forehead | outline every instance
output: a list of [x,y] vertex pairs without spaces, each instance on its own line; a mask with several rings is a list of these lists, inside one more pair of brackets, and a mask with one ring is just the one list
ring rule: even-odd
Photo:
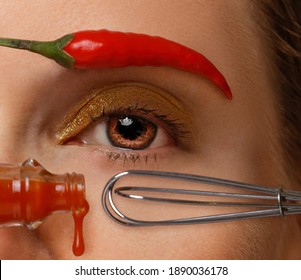
[[[156,0],[152,1],[144,0],[126,0],[122,1],[114,0],[102,0],[100,1],[90,0],[82,2],[63,2],[59,0],[46,0],[38,4],[22,0],[12,4],[13,1],[4,0],[1,4],[2,8],[0,14],[3,19],[2,33],[7,33],[9,29],[10,35],[32,35],[34,30],[34,35],[42,39],[47,39],[59,36],[63,34],[85,29],[100,29],[104,28],[113,30],[128,31],[157,35],[166,36],[170,39],[179,39],[196,47],[193,42],[199,40],[207,40],[211,41],[228,35],[242,35],[243,29],[248,25],[250,9],[249,1],[241,0],[224,1],[220,0],[213,1],[203,0],[187,0],[183,1],[165,0]],[[21,24],[25,16],[27,24]]]

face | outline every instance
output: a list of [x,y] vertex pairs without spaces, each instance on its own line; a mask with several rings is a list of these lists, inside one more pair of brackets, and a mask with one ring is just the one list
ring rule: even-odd
[[[128,169],[139,169],[173,171],[211,176],[264,185],[290,186],[290,182],[285,174],[279,141],[281,128],[279,120],[272,76],[268,50],[265,39],[254,20],[254,7],[250,1],[114,1],[41,1],[38,6],[32,1],[3,1],[0,12],[3,23],[0,28],[1,37],[21,38],[44,41],[55,39],[74,31],[94,29],[105,29],[161,36],[187,46],[205,55],[225,76],[233,93],[233,100],[229,101],[220,91],[204,78],[187,72],[165,67],[133,67],[84,71],[64,69],[52,61],[32,53],[4,48],[0,49],[0,78],[1,162],[21,162],[28,158],[35,158],[53,173],[77,172],[85,175],[90,211],[85,220],[84,229],[86,252],[81,258],[93,259],[177,259],[298,258],[294,250],[301,252],[295,240],[300,240],[298,225],[295,217],[266,219],[202,225],[141,228],[124,227],[110,220],[101,208],[101,195],[105,184],[112,175]],[[22,228],[7,228],[0,231],[0,255],[2,259],[9,258],[72,259],[73,222],[71,216],[62,214],[49,217],[37,230],[32,231]],[[130,140],[121,133],[120,124],[133,121],[144,130],[143,138]],[[75,118],[79,111],[87,121],[84,125]],[[91,121],[90,114],[95,114],[95,121]]]

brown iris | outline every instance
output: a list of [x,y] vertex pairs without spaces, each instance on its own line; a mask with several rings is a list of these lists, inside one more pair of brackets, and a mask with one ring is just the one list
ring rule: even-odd
[[127,116],[123,117],[110,117],[107,123],[107,135],[112,145],[121,148],[139,150],[147,148],[153,141],[156,136],[157,132],[157,126],[149,121],[135,116]]

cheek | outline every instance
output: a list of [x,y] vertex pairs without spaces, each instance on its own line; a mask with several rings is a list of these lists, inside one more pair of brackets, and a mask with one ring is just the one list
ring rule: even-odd
[[277,245],[275,246],[280,237],[278,233],[276,232],[277,224],[276,220],[260,219],[262,220],[254,220],[238,221],[224,226],[220,224],[221,228],[219,236],[215,235],[215,242],[219,237],[220,247],[217,246],[210,257],[211,258],[217,257],[223,259],[271,259],[279,257]]
[[[220,223],[208,225],[200,225],[194,226],[190,229],[183,229],[183,233],[182,237],[179,236],[176,244],[180,244],[180,246],[177,245],[178,250],[176,257],[190,259],[188,258],[201,259],[268,259],[281,258],[281,245],[279,246],[278,242],[282,233],[277,226],[277,222],[270,220],[259,221],[251,220],[249,221],[244,221],[225,223]],[[279,232],[275,231],[277,227]]]
[[255,222],[241,222],[222,224],[200,225],[173,227],[140,228],[126,227],[113,224],[104,220],[104,222],[87,228],[87,237],[90,251],[86,252],[95,258],[114,259],[217,259],[268,259],[281,257],[278,246],[279,234],[270,230],[270,224],[267,220],[265,225],[259,224]]
[[1,228],[0,233],[0,259],[7,260],[41,259],[46,260],[51,258],[48,251],[44,246],[43,243],[39,242],[35,231],[29,231],[27,228],[15,227],[13,228]]

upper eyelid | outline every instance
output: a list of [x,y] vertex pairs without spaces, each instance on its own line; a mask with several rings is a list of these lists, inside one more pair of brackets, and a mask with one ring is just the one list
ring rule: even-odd
[[160,89],[169,93],[175,98],[181,101],[189,110],[198,103],[198,107],[203,104],[202,100],[207,100],[206,94],[199,94],[200,89],[204,93],[213,91],[211,85],[204,80],[191,73],[180,71],[173,68],[163,67],[130,67],[126,69],[112,69],[98,70],[80,73],[78,72],[64,72],[56,79],[48,83],[51,85],[50,90],[47,89],[48,99],[56,104],[60,100],[59,106],[56,106],[57,115],[53,117],[53,106],[49,106],[51,109],[51,118],[53,122],[50,134],[54,135],[53,140],[58,144],[60,141],[57,136],[59,131],[74,117],[74,108],[78,109],[80,105],[85,105],[87,101],[91,99],[95,91],[108,85],[128,83],[127,82],[141,84]]

